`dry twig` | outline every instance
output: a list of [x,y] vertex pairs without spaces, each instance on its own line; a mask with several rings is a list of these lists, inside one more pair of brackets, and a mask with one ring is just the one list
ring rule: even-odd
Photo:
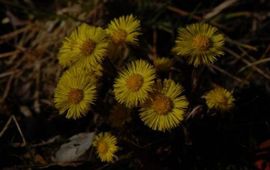
[[224,49],[224,50],[231,55],[245,63],[245,64],[250,65],[252,69],[261,75],[265,78],[269,80],[270,80],[270,75],[267,74],[262,70],[255,65],[252,65],[252,63],[235,52],[227,48]]
[[223,69],[213,64],[212,64],[210,65],[209,66],[209,67],[214,69],[222,73],[235,80],[239,83],[246,84],[247,84],[249,83],[245,80],[243,80],[235,76]]
[[209,19],[217,15],[225,9],[231,6],[239,0],[226,0],[220,4],[216,7],[209,13],[204,16],[203,18],[205,19]]
[[186,11],[172,6],[168,6],[167,9],[178,14],[182,16],[191,16],[193,19],[198,20],[202,20],[202,17],[195,15],[191,14],[191,13]]
[[[14,121],[15,124],[22,139],[22,144],[19,145],[22,147],[24,147],[26,145],[26,141],[21,129],[19,125],[15,116],[13,115],[12,114],[3,128],[0,133],[0,138],[2,137],[8,128],[11,122]],[[17,144],[14,145],[17,146]]]

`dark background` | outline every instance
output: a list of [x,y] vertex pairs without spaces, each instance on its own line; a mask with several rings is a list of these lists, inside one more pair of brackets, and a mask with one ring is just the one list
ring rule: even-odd
[[[203,19],[204,16],[212,11],[225,1],[217,0],[202,1],[198,0],[169,1],[161,0],[135,0],[79,1],[54,0],[40,1],[0,0],[0,59],[0,95],[5,97],[0,104],[0,131],[4,127],[11,115],[15,116],[27,142],[27,146],[14,146],[14,143],[21,143],[21,138],[13,121],[0,139],[0,166],[4,169],[35,169],[39,168],[50,169],[148,169],[173,170],[179,169],[190,170],[239,170],[256,169],[256,161],[263,160],[265,169],[270,159],[269,144],[265,149],[259,145],[270,138],[270,122],[269,63],[265,62],[242,70],[246,66],[269,56],[270,0],[240,0],[228,6],[214,17],[209,19]],[[34,40],[40,44],[44,43],[44,39],[39,40],[39,31],[28,40],[23,40],[32,32],[30,31],[8,38],[4,36],[33,23],[38,23],[42,25],[54,21],[56,22],[52,30],[57,29],[63,21],[78,23],[85,22],[89,24],[104,26],[113,18],[132,13],[141,20],[143,35],[140,39],[140,46],[131,49],[131,56],[139,56],[146,59],[151,48],[155,47],[159,56],[173,57],[170,51],[173,46],[177,33],[177,28],[196,22],[207,22],[219,28],[227,37],[225,47],[234,52],[225,51],[225,56],[214,65],[244,82],[238,81],[227,74],[206,66],[195,71],[199,75],[194,75],[194,68],[188,65],[183,60],[176,60],[172,73],[174,80],[181,82],[186,90],[185,92],[191,104],[189,111],[196,106],[201,105],[202,109],[193,117],[185,120],[181,126],[167,133],[161,133],[149,130],[140,120],[135,110],[132,114],[132,121],[125,125],[124,129],[113,129],[106,123],[95,124],[93,113],[79,120],[66,120],[63,116],[59,116],[53,105],[53,90],[56,85],[61,69],[57,63],[57,52],[63,36],[57,41],[45,42],[51,45],[46,46],[45,50],[38,51],[37,45],[33,45]],[[92,160],[86,159],[79,165],[60,166],[51,161],[52,155],[63,142],[72,135],[82,132],[94,130],[103,131],[110,130],[122,137],[126,137],[138,142],[141,146],[135,146],[124,140],[120,142],[122,154],[132,153],[132,157],[124,158],[111,165],[103,164],[96,159]],[[236,100],[234,109],[229,112],[223,113],[208,110],[200,96],[210,89],[212,84],[218,84],[232,90]],[[61,136],[61,140],[51,144],[39,147],[33,147],[33,145],[57,136]],[[67,12],[59,15],[60,10],[75,4],[82,6],[78,13]],[[21,41],[26,50],[22,50],[14,57],[1,57],[4,53],[17,50]],[[40,84],[36,85],[35,65],[30,64],[45,60],[39,68]],[[104,84],[112,83],[114,76],[105,71],[103,78]],[[103,108],[98,103],[94,108],[106,116],[105,110],[110,110],[111,106]],[[78,17],[81,12],[89,12],[95,10],[95,14],[82,19]],[[9,84],[10,76],[3,76],[4,74],[18,69]],[[36,107],[35,103],[37,99],[35,95],[38,90],[40,112]],[[25,116],[22,106],[28,108],[32,116]],[[105,95],[110,87],[105,85],[101,92],[100,96]],[[157,34],[157,44],[153,43],[153,34]],[[41,156],[46,163],[35,159],[37,155]],[[4,18],[10,18],[10,23],[3,23]],[[49,36],[54,33],[49,31],[45,32]],[[166,72],[159,77],[167,77]],[[199,84],[194,85],[195,79]],[[63,35],[68,34],[68,30]],[[105,61],[103,66],[107,66]],[[47,71],[53,69],[57,71]]]

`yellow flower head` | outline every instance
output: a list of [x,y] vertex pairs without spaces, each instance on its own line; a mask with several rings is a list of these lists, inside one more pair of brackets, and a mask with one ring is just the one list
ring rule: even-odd
[[75,69],[79,68],[80,69],[86,74],[91,77],[92,80],[98,80],[103,74],[103,68],[101,64],[102,63],[98,63],[94,65],[84,65],[83,63],[79,62],[76,63],[69,68],[70,69],[74,69],[75,67]]
[[103,68],[101,64],[95,64],[97,65],[93,65],[90,69],[89,67],[87,68],[88,72],[89,77],[90,76],[93,76],[98,79],[99,78],[103,75]]
[[218,57],[224,54],[223,50],[224,42],[224,36],[218,32],[217,28],[214,27],[204,23],[195,23],[197,24],[192,24],[185,27],[187,28],[181,28],[178,30],[178,34],[179,34],[176,40],[176,45],[173,50],[177,53],[176,54],[181,56],[186,57],[187,60],[189,64],[193,64],[196,68],[199,65],[213,63],[216,59]]
[[56,108],[60,111],[60,114],[64,114],[67,110],[66,118],[71,118],[76,119],[81,117],[85,115],[90,109],[90,104],[94,103],[96,93],[96,89],[95,80],[92,80],[90,76],[86,74],[83,70],[78,67],[74,68],[71,69],[66,71],[62,76],[59,81],[55,90],[54,99],[55,104]]
[[153,63],[157,70],[160,71],[167,71],[171,68],[169,67],[172,67],[173,63],[172,59],[164,57],[156,57],[153,59]]
[[140,117],[143,122],[149,127],[154,130],[163,131],[169,130],[178,126],[181,121],[183,120],[184,114],[187,108],[189,103],[184,95],[182,95],[183,89],[181,85],[175,83],[174,81],[170,80],[164,80],[163,85],[156,90],[153,94],[149,101],[140,109]]
[[77,29],[72,32],[70,36],[66,37],[61,48],[60,47],[59,56],[59,62],[62,66],[66,67],[71,65],[77,62],[81,62],[81,64],[88,65],[94,65],[102,61],[102,60],[105,56],[107,51],[108,44],[106,36],[106,31],[99,27],[90,26],[85,24],[81,24]]
[[121,104],[116,104],[113,108],[109,116],[109,121],[113,127],[121,127],[123,126],[125,122],[129,121],[131,117],[130,116],[130,110]]
[[153,86],[155,77],[155,70],[152,65],[151,65],[147,62],[143,60],[137,60],[132,62],[132,63],[128,65],[127,69],[123,70],[115,81],[114,87],[114,91],[116,99],[119,103],[124,104],[128,107],[134,107],[146,101],[146,100],[149,96],[149,93],[153,90]]
[[107,32],[110,37],[112,41],[115,45],[132,44],[136,45],[138,42],[138,37],[141,33],[140,32],[141,28],[140,27],[140,21],[136,19],[133,15],[130,15],[126,16],[122,16],[111,21],[109,25],[108,24]]
[[117,158],[115,154],[116,153],[118,149],[117,142],[117,138],[109,133],[107,132],[103,133],[101,133],[96,136],[93,142],[93,145],[96,149],[98,155],[102,162],[113,162],[115,158]]
[[234,100],[235,100],[232,94],[232,93],[225,89],[221,87],[217,87],[213,89],[206,93],[203,97],[206,101],[206,103],[209,109],[216,109],[222,111],[227,111],[231,109],[234,105]]

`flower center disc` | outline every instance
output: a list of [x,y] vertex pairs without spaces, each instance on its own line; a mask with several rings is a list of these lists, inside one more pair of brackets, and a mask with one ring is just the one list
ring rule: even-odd
[[84,97],[83,90],[77,89],[73,89],[69,92],[68,97],[68,101],[73,104],[78,104],[83,98]]
[[216,100],[218,100],[216,101],[222,105],[227,105],[229,101],[228,102],[228,98],[224,95],[219,95]]
[[157,95],[156,97],[155,95],[152,105],[153,109],[159,114],[161,115],[165,115],[169,113],[172,109],[173,108],[173,104],[170,98],[166,96],[162,95]]
[[124,30],[120,29],[116,31],[115,31],[113,35],[112,39],[115,44],[120,44],[125,42],[127,36],[127,32]]
[[192,44],[194,47],[194,48],[204,51],[208,49],[209,49],[210,43],[210,41],[208,37],[202,35],[198,35],[194,37],[193,40]]
[[129,89],[134,92],[138,91],[142,86],[144,81],[143,77],[141,75],[137,74],[134,74],[132,75],[127,79],[126,84],[128,88]]
[[99,142],[98,148],[97,148],[99,153],[106,153],[108,151],[108,147],[107,144],[103,143],[102,141],[100,144]]
[[81,49],[82,53],[86,55],[91,55],[93,52],[96,46],[96,43],[90,39],[89,39],[83,43]]

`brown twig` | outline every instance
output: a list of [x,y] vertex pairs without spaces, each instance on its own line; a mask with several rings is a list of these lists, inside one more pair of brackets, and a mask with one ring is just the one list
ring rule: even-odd
[[224,1],[220,4],[214,8],[213,9],[211,12],[207,13],[204,17],[204,19],[209,19],[217,15],[225,9],[231,6],[239,0],[227,0],[225,1]]
[[256,65],[252,65],[251,61],[250,63],[247,59],[245,59],[241,56],[235,52],[227,48],[224,48],[225,51],[236,58],[239,59],[246,64],[251,66],[253,70],[260,74],[261,75],[265,78],[269,80],[270,80],[270,75],[266,74],[263,70],[259,69]]
[[202,110],[202,105],[197,105],[199,106],[194,107],[190,112],[186,114],[187,116],[186,115],[186,120],[191,119],[189,118],[194,118],[196,115],[201,114]]
[[157,32],[155,28],[153,31],[153,45],[152,50],[154,58],[158,57],[157,56]]
[[0,60],[2,58],[9,57],[15,55],[16,55],[21,52],[19,51],[15,50],[17,51],[8,52],[0,54]]
[[2,35],[1,37],[0,35],[0,44],[4,42],[5,42],[5,41],[17,36],[17,35],[25,32],[29,30],[32,26],[33,25],[29,24],[28,25],[20,29],[18,29],[10,33]]
[[4,93],[0,100],[0,103],[4,101],[6,97],[7,97],[10,90],[12,81],[14,77],[14,74],[12,74],[9,78],[7,83],[6,86]]
[[26,145],[26,141],[21,129],[18,122],[17,121],[16,117],[13,115],[12,114],[3,128],[0,133],[0,138],[3,136],[10,124],[12,120],[13,120],[15,124],[22,139],[22,144],[19,145],[22,147],[24,147]]
[[42,141],[41,143],[32,144],[31,147],[39,147],[48,145],[53,143],[59,139],[60,139],[60,136],[58,135],[46,141]]
[[261,64],[268,62],[270,62],[270,58],[263,58],[265,59],[261,59],[257,61],[256,61],[245,66],[240,69],[239,68],[239,72],[241,72],[250,67]]
[[233,44],[237,46],[242,47],[249,50],[256,51],[257,51],[257,47],[251,46],[252,45],[242,43],[232,39],[228,37],[227,36],[225,40],[229,43],[232,44]]
[[191,14],[191,13],[186,11],[172,6],[168,6],[167,9],[178,14],[182,16],[191,16],[193,19],[198,20],[202,20],[203,18],[199,16]]
[[239,83],[247,84],[248,82],[245,80],[243,80],[235,76],[223,69],[213,64],[209,65],[209,67],[214,69],[222,73],[235,80]]
[[18,72],[20,70],[14,70],[6,72],[5,72],[1,74],[0,73],[0,78],[4,78],[4,77],[12,75]]

